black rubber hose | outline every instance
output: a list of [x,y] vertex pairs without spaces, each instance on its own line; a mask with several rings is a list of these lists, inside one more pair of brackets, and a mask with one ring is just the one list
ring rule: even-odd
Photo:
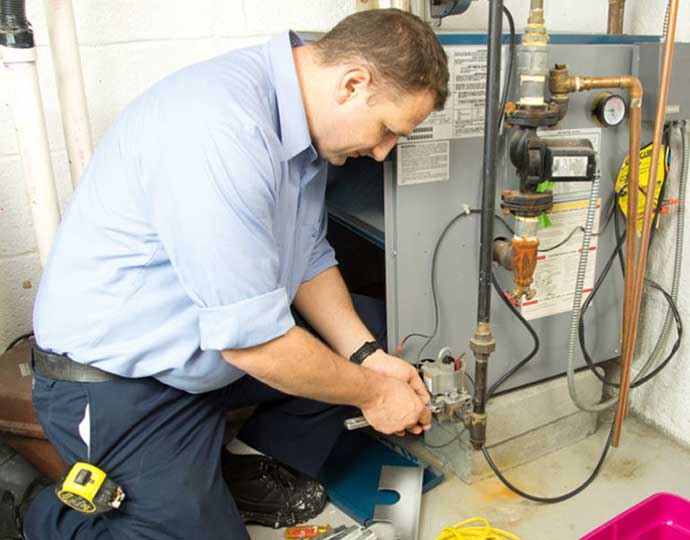
[[34,47],[33,31],[31,25],[27,19],[26,14],[25,0],[0,0],[0,45],[11,48],[30,48]]

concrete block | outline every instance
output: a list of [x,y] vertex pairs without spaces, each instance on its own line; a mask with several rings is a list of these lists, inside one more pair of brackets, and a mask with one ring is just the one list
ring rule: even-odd
[[210,38],[202,40],[182,41],[162,41],[103,46],[83,49],[82,60],[85,82],[85,86],[95,143],[99,140],[121,110],[135,98],[159,80],[185,66],[211,57],[219,52],[215,40]]
[[31,322],[32,308],[41,273],[40,263],[37,252],[28,255],[6,259],[0,258],[0,349],[3,350],[14,338],[31,330]]
[[[27,197],[22,164],[19,156],[0,158],[0,191],[3,195],[0,199],[0,258],[17,256],[36,250],[36,244],[31,213]],[[72,193],[72,189],[66,152],[62,151],[52,155],[54,175],[60,207],[64,211]]]
[[[565,417],[578,412],[577,407],[573,404],[568,392],[567,380],[564,376],[552,380],[507,393],[491,399],[487,405],[487,446],[491,447],[501,442],[509,440]],[[584,403],[595,403],[600,400],[602,392],[602,383],[587,369],[575,374],[578,395]]]
[[253,0],[245,0],[244,5],[246,17],[246,25],[248,34],[271,34],[289,29],[297,31],[327,31],[343,18],[355,11],[355,0],[291,0],[287,2],[283,0],[267,0],[260,2]]
[[[494,462],[502,472],[518,465],[529,462],[539,457],[569,446],[584,439],[595,432],[597,427],[597,413],[578,412],[571,415],[509,440],[488,447],[489,451]],[[494,475],[482,453],[471,449],[472,455],[471,473],[473,482]]]
[[193,3],[165,0],[121,0],[115,3],[105,0],[84,2],[73,2],[79,42],[84,45],[94,45],[140,41],[165,40],[180,41],[212,37],[216,27],[221,24],[226,28],[226,33],[233,35],[244,33],[244,22],[241,11],[241,0],[197,0]]
[[2,195],[0,202],[0,258],[14,256],[36,250],[36,245],[31,216],[23,176],[22,166],[19,156],[0,159],[0,191]]

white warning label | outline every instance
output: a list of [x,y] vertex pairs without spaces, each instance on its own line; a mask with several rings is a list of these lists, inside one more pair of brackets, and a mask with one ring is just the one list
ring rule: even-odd
[[442,111],[433,112],[427,119],[414,130],[410,137],[401,139],[401,143],[441,139],[461,138],[482,136],[484,127],[487,62],[487,46],[458,46],[445,48],[447,54],[450,79],[449,84],[449,93],[445,107]]
[[[552,226],[539,230],[540,241],[538,259],[532,287],[536,290],[536,295],[532,300],[522,302],[521,312],[526,319],[531,320],[571,311],[572,307],[583,233],[580,227],[584,227],[588,206],[588,200],[553,205],[553,212],[549,216]],[[591,291],[594,283],[598,243],[598,237],[592,236],[583,290],[583,302]],[[601,201],[597,205],[594,231],[598,230],[599,224]],[[569,240],[555,249],[549,249],[559,244],[571,234]]]
[[397,179],[400,186],[406,185],[449,180],[450,166],[450,144],[448,140],[399,145],[397,156]]
[[[601,128],[555,129],[538,128],[537,133],[542,138],[589,139],[597,156],[597,174],[600,174],[599,167],[599,161],[601,138]],[[553,189],[555,202],[572,201],[588,197],[591,186],[590,182],[572,181],[566,182],[556,182]],[[582,157],[560,157],[554,164],[554,177],[579,176],[583,175],[587,166],[587,159]]]

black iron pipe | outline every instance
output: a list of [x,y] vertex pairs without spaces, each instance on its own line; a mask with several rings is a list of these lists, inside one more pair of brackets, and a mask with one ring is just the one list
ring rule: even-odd
[[490,2],[485,114],[481,216],[480,260],[479,277],[477,322],[488,322],[490,318],[492,255],[493,232],[496,186],[496,162],[499,122],[502,113],[500,109],[500,74],[502,39],[502,16],[503,0],[491,0]]
[[470,438],[473,445],[478,448],[484,445],[486,438],[486,394],[489,356],[495,348],[495,340],[491,333],[490,324],[491,279],[492,275],[493,241],[493,230],[496,187],[496,162],[499,127],[499,121],[503,113],[500,109],[500,67],[501,61],[503,0],[491,0],[490,3],[484,134],[481,217],[480,258],[478,293],[477,327],[470,341],[470,347],[474,354],[475,366],[473,408],[469,426]]
[[33,31],[31,25],[26,17],[26,13],[25,0],[0,0],[0,46],[12,48],[30,48],[34,47]]

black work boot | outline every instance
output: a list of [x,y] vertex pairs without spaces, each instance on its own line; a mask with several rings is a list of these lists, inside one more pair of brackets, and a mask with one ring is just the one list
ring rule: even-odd
[[307,521],[321,513],[327,501],[327,496],[324,489],[318,481],[311,479],[271,458],[260,455],[241,455],[231,454],[224,448],[222,456],[222,469],[225,480],[236,503],[242,519],[246,523],[254,523],[275,528],[289,527]]
[[4,444],[0,444],[0,540],[9,540],[22,539],[22,521],[30,502],[40,491],[50,483],[33,466],[14,450]]

